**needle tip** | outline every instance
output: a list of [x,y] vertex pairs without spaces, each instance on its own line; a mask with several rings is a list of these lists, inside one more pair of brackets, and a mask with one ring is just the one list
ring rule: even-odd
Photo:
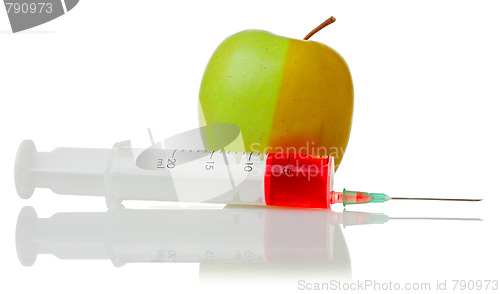
[[432,198],[414,197],[392,197],[389,199],[396,200],[428,200],[447,201],[470,201],[468,202],[477,201],[481,201],[484,199],[471,199],[453,198],[455,199],[449,198]]

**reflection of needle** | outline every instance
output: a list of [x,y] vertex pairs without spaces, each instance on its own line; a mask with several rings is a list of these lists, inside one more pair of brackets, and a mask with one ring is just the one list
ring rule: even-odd
[[391,220],[448,220],[467,221],[483,221],[482,219],[478,218],[449,218],[431,217],[390,217]]
[[415,198],[411,197],[392,197],[389,199],[394,200],[429,200],[448,201],[482,201],[482,199],[461,199],[437,198],[425,198],[419,197]]
[[373,213],[357,212],[344,210],[342,214],[337,217],[339,217],[338,221],[344,225],[344,227],[355,225],[372,224],[383,224],[391,220],[415,220],[444,221],[484,221],[479,218],[459,218],[453,217],[449,218],[445,217],[390,217],[385,214],[381,213]]

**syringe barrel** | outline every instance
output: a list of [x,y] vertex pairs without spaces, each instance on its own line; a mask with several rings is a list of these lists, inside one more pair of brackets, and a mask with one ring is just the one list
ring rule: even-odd
[[29,198],[37,187],[48,188],[57,194],[105,196],[109,208],[125,200],[150,200],[236,204],[266,205],[264,198],[265,154],[261,156],[248,153],[230,154],[225,152],[215,151],[170,150],[158,149],[143,150],[142,157],[136,162],[134,152],[129,141],[118,143],[112,149],[58,148],[51,152],[37,152],[33,141],[24,141],[19,148],[16,161],[15,172],[16,187],[19,195],[23,198]]
[[20,146],[16,161],[15,175],[18,194],[24,198],[29,198],[36,187],[48,188],[59,194],[105,196],[108,207],[114,206],[124,200],[149,200],[220,203],[224,204],[261,205],[314,208],[329,208],[332,203],[334,163],[332,157],[314,157],[298,154],[267,154],[248,152],[210,151],[204,150],[167,150],[159,148],[151,148],[141,151],[137,159],[129,141],[118,143],[111,149],[58,148],[51,152],[37,152],[32,141],[25,141]]
[[218,151],[196,150],[175,150],[153,149],[143,151],[135,162],[129,141],[121,143],[117,143],[113,149],[108,166],[106,185],[107,189],[106,194],[108,206],[119,203],[123,200],[148,200],[215,203],[249,205],[266,205],[264,195],[265,157],[243,152],[236,153]]

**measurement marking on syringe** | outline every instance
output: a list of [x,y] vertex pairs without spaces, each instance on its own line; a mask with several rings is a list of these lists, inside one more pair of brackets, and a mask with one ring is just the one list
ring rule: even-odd
[[210,154],[210,158],[211,160],[215,151],[212,151],[211,156]]
[[251,155],[252,157],[253,152],[250,152],[248,160],[249,162],[251,159]]
[[163,164],[164,160],[162,158],[158,158],[157,161],[157,168],[165,168],[165,166],[163,166]]
[[176,148],[173,152],[171,157],[173,158],[175,154],[175,153],[177,150]]

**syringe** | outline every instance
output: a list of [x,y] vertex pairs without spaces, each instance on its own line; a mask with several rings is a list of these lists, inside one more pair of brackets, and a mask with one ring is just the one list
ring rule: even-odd
[[333,188],[334,164],[334,156],[321,156],[315,157],[299,154],[289,154],[194,150],[150,148],[142,151],[136,161],[130,141],[118,143],[111,149],[69,148],[58,148],[51,152],[37,152],[34,143],[28,140],[23,142],[19,148],[16,160],[15,171],[16,189],[21,198],[30,198],[36,187],[48,188],[57,194],[105,196],[108,207],[114,206],[124,200],[157,200],[194,202],[315,208],[327,208],[336,203],[350,204],[379,203],[394,199],[480,201],[477,199],[413,198],[390,197],[382,193],[371,193],[344,190],[336,193]]

